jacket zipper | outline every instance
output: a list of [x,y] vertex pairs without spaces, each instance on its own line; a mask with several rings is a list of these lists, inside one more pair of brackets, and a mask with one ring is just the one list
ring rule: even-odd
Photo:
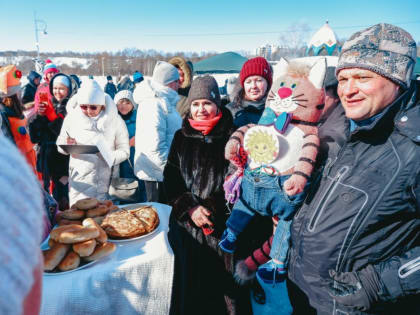
[[342,166],[344,167],[340,168],[336,175],[329,185],[324,195],[321,199],[308,226],[308,231],[313,232],[315,228],[317,222],[320,216],[323,212],[327,203],[327,202],[335,190],[337,186],[339,183],[341,177],[345,174],[346,174],[349,168],[348,166]]
[[412,260],[405,264],[400,267],[398,271],[399,278],[403,278],[402,279],[407,277],[413,273],[419,270],[420,270],[420,257],[415,258],[417,259]]

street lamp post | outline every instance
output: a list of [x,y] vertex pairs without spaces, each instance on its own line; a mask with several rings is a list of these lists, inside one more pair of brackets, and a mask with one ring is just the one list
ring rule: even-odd
[[39,60],[39,54],[40,56],[39,49],[39,41],[38,32],[41,31],[45,35],[47,35],[47,25],[45,21],[41,20],[36,18],[36,13],[34,10],[34,17],[35,35],[37,51],[37,57]]

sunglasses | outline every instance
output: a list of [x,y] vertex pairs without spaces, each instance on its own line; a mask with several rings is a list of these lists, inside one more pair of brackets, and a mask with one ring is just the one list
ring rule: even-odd
[[83,110],[87,110],[88,108],[93,111],[96,111],[99,106],[95,105],[80,105],[80,108]]

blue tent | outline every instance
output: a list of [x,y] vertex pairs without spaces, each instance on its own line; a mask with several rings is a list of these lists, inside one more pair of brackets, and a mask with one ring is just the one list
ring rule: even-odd
[[413,73],[413,77],[415,78],[419,76],[420,76],[420,57],[417,57],[417,59],[415,67]]

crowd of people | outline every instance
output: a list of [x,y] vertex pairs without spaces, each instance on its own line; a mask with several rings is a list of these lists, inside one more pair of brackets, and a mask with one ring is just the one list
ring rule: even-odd
[[[377,24],[354,34],[344,43],[336,67],[327,66],[324,59],[309,67],[286,62],[285,72],[277,75],[264,57],[252,58],[245,62],[236,81],[233,96],[227,105],[222,101],[218,84],[211,75],[193,77],[193,64],[180,56],[156,63],[151,77],[145,77],[139,72],[121,78],[116,87],[110,75],[103,90],[94,79],[79,80],[77,76],[61,73],[52,60],[47,60],[41,77],[35,70],[29,73],[27,86],[20,88],[21,72],[13,65],[0,67],[1,159],[4,168],[0,175],[2,186],[0,208],[4,214],[1,238],[9,245],[11,238],[22,237],[17,246],[6,246],[0,251],[1,273],[13,288],[0,287],[14,307],[0,302],[0,311],[16,310],[25,314],[31,302],[32,311],[39,308],[40,282],[40,260],[38,244],[54,223],[55,209],[66,210],[78,200],[89,197],[108,200],[114,177],[135,181],[136,193],[130,200],[116,199],[115,203],[158,202],[171,205],[168,238],[175,257],[170,314],[420,314],[420,82],[411,79],[417,52],[415,40],[404,29],[388,24]],[[285,166],[274,162],[274,158],[261,155],[259,167],[251,163],[258,160],[254,152],[267,149],[262,139],[251,144],[250,130],[263,131],[270,127],[278,133],[280,152],[293,151],[296,140],[300,155],[289,157]],[[99,154],[68,151],[69,145],[97,145]],[[13,194],[13,185],[21,185],[20,207],[7,201]],[[12,222],[11,211],[23,212],[30,207],[21,226]],[[21,255],[36,257],[22,275],[22,261],[12,264]],[[27,238],[29,220],[37,234],[37,238]]]

